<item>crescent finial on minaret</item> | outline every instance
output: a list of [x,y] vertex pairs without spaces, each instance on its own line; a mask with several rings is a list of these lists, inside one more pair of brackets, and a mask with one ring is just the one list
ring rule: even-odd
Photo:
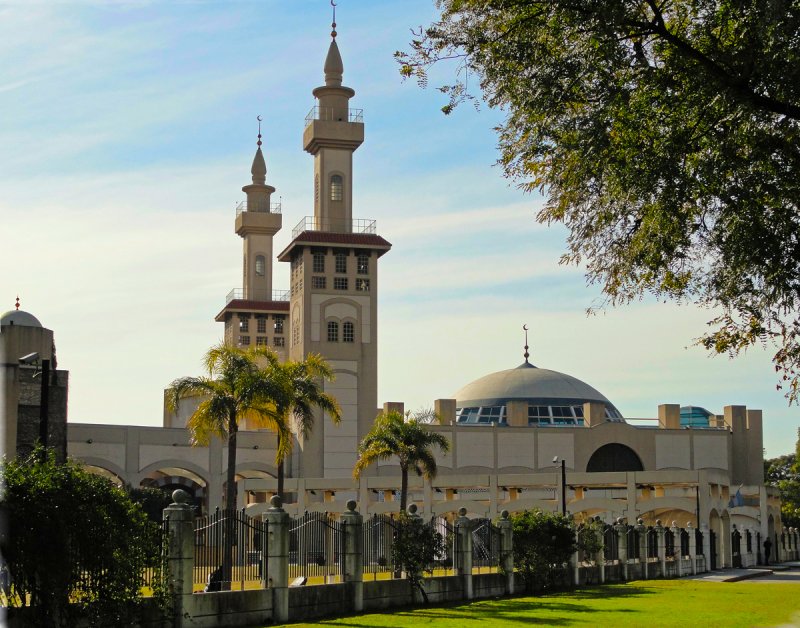
[[336,17],[335,17],[337,4],[332,0],[330,0],[330,3],[333,9],[332,30],[331,35],[333,40],[334,38],[334,41],[337,35],[336,28]]
[[262,119],[261,115],[257,115],[258,127],[258,136],[257,147],[261,147],[262,143],[261,126]]
[[528,351],[529,350],[528,341],[528,329],[527,324],[523,324],[523,329],[525,333],[525,344],[524,349],[525,349],[524,353],[525,363],[529,365],[529,359],[530,355]]

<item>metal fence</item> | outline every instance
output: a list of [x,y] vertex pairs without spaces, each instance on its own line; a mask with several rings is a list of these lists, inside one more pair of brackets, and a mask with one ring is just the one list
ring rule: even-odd
[[165,587],[164,554],[167,540],[168,520],[162,520],[153,531],[154,537],[151,551],[156,553],[148,560],[143,571],[143,586],[145,595],[153,593],[156,589]]
[[309,512],[291,521],[289,537],[289,580],[301,577],[311,584],[320,584],[341,581],[341,572],[340,557],[342,549],[342,541],[341,524],[328,513]]
[[433,530],[441,535],[444,541],[444,553],[435,560],[429,568],[434,575],[451,575],[455,574],[456,556],[459,546],[459,536],[457,533],[457,528],[445,518],[440,516],[435,516],[430,519],[428,524]]
[[392,556],[392,549],[397,530],[397,521],[393,515],[381,514],[374,514],[363,521],[363,571],[365,579],[371,573],[373,581],[382,578],[391,578],[394,571],[394,566]]
[[618,534],[612,525],[606,525],[603,530],[603,543],[604,561],[607,563],[611,563],[619,560]]
[[472,563],[474,572],[481,573],[494,571],[498,568],[500,559],[501,537],[500,529],[492,523],[490,519],[482,518],[472,520],[473,529],[471,534],[473,550]]
[[[244,510],[222,510],[218,508],[211,515],[195,518],[195,544],[194,583],[196,591],[202,585],[206,591],[215,591],[233,589],[239,590],[264,587],[263,564],[267,550],[267,522],[248,516]],[[226,577],[226,571],[231,572]]]

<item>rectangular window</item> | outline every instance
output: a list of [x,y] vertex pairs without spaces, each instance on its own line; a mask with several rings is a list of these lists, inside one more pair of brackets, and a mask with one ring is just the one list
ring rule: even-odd
[[264,336],[257,336],[256,339],[256,346],[266,346],[267,344],[267,338]]
[[262,316],[257,315],[257,333],[263,334],[267,331],[266,327],[266,323],[267,323],[266,319]]
[[250,344],[250,336],[240,336],[240,345],[243,346],[249,346]]
[[354,337],[354,324],[349,321],[343,323],[342,336],[343,334],[343,342],[348,343],[353,343],[355,338]]
[[249,332],[249,315],[239,314],[239,328],[241,332]]
[[314,252],[313,255],[313,272],[318,273],[325,273],[325,254],[320,252]]
[[346,254],[342,253],[337,253],[335,256],[335,273],[347,273],[347,258]]
[[283,337],[274,337],[273,342],[274,346],[279,347],[284,347],[285,345],[285,338]]
[[348,290],[348,278],[344,277],[334,277],[334,290]]
[[277,314],[273,316],[275,321],[274,326],[274,330],[276,334],[284,334],[284,323],[285,319],[284,315],[277,315]]
[[326,277],[322,276],[312,276],[312,288],[317,289],[326,289]]
[[370,279],[362,278],[358,278],[356,281],[356,291],[362,291],[366,292],[370,291]]
[[369,255],[361,253],[357,257],[357,274],[369,274]]

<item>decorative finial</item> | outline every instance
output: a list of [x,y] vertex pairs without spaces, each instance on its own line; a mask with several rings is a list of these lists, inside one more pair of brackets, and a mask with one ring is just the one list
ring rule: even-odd
[[257,117],[258,123],[258,137],[257,146],[260,148],[262,144],[261,137],[262,139],[261,130],[261,124],[262,118],[259,114]]
[[18,295],[17,294],[15,306],[16,310],[19,310],[20,306],[20,300]]
[[528,357],[529,359],[530,355],[528,351],[529,348],[528,343],[528,328],[526,324],[523,325],[523,329],[525,332],[525,337],[524,356],[526,364],[530,363],[529,362]]
[[330,0],[330,3],[333,8],[332,30],[331,35],[334,41],[337,35],[336,28],[336,22],[335,11],[337,4],[332,0]]

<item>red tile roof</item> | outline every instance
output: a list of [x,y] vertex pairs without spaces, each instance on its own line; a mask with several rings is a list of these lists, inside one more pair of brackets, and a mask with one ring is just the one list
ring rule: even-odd
[[282,261],[289,261],[285,257],[291,249],[298,245],[307,244],[342,244],[382,249],[383,252],[388,251],[392,245],[382,237],[376,234],[352,233],[338,233],[322,231],[307,231],[301,233],[278,255],[278,259]]

